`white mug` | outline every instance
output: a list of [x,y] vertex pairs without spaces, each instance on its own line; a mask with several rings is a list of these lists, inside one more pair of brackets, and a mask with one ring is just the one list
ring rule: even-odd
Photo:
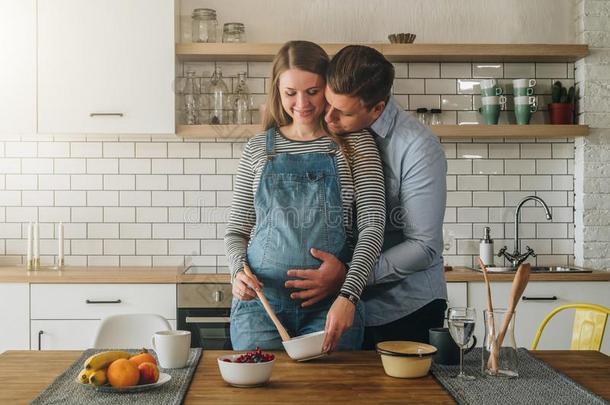
[[513,81],[513,88],[522,88],[533,87],[537,84],[535,79],[516,79],[514,80]]
[[532,96],[515,96],[514,99],[514,104],[528,104],[532,105],[536,104],[536,97]]
[[486,97],[481,97],[481,104],[484,105],[496,105],[505,104],[506,102],[506,97],[504,96],[488,96]]
[[497,85],[497,80],[495,79],[482,79],[480,82],[480,88],[483,89],[491,88]]
[[191,336],[191,331],[173,330],[168,331],[160,331],[155,333],[152,338],[152,346],[156,353],[159,361],[159,365],[163,368],[182,368],[186,366],[190,352]]

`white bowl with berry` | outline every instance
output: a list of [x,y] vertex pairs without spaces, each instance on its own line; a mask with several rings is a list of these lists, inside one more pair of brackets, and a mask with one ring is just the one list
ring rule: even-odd
[[257,350],[240,354],[226,355],[218,357],[218,364],[222,378],[229,384],[236,387],[254,387],[264,385],[269,381],[275,361],[275,356],[270,353],[263,353],[258,347]]

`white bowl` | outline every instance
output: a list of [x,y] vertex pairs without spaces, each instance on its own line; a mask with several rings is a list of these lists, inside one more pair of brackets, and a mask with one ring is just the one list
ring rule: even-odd
[[[269,381],[275,361],[275,359],[266,362],[254,363],[237,363],[233,362],[242,354],[237,354],[233,355],[226,355],[218,357],[218,363],[221,375],[224,380],[231,385],[237,387],[254,387],[264,385]],[[223,361],[228,358],[231,362]]]
[[287,341],[282,342],[286,351],[291,358],[295,360],[303,361],[323,356],[322,347],[325,335],[325,331],[319,331],[295,337]]

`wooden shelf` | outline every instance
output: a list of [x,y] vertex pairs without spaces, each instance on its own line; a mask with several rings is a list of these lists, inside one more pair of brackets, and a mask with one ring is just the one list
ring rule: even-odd
[[[430,127],[440,138],[570,138],[588,135],[589,129],[588,125],[439,125]],[[177,136],[184,138],[212,138],[245,139],[249,138],[263,131],[261,125],[179,125],[177,129]]]
[[[392,62],[573,62],[584,57],[588,54],[588,46],[579,44],[418,44],[402,44],[370,43],[365,45],[370,46],[380,51]],[[176,56],[183,61],[271,61],[282,44],[272,43],[177,43],[176,48]],[[332,56],[348,44],[321,44],[328,54]]]
[[570,138],[588,135],[589,129],[588,125],[440,125],[430,127],[441,138],[530,138]]

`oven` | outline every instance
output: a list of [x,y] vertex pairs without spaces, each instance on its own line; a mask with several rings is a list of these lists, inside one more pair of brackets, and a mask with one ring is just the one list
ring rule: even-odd
[[187,330],[191,332],[191,347],[199,347],[212,350],[231,350],[230,331],[230,313],[232,298],[231,285],[227,283],[185,283],[177,285],[177,326],[179,330]]

